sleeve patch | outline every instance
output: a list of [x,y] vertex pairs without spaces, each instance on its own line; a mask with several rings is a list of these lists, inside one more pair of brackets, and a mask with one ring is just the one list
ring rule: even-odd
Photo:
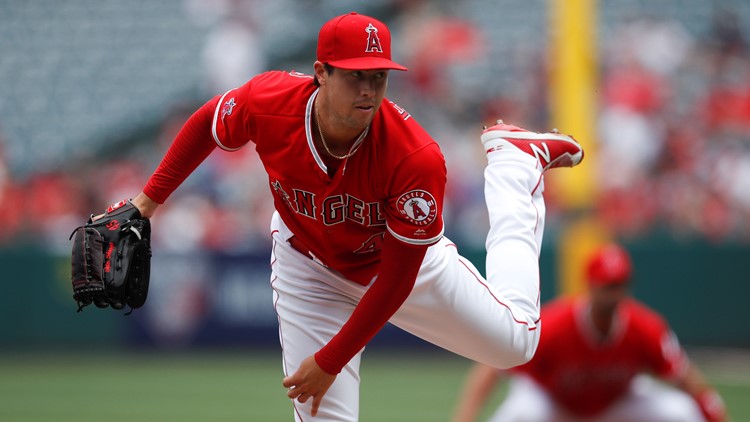
[[233,109],[236,104],[234,98],[235,97],[232,97],[222,105],[221,112],[221,120],[223,121],[225,117],[232,114]]
[[231,97],[230,99],[225,101],[225,99],[233,90],[229,90],[219,100],[214,112],[212,127],[212,134],[215,141],[220,148],[227,151],[234,151],[239,150],[241,146],[234,148],[228,146],[226,142],[222,142],[222,135],[226,136],[228,130],[224,121],[225,117],[231,116],[234,108],[236,106],[235,97]]
[[415,225],[421,227],[427,226],[434,222],[437,216],[438,207],[434,198],[429,192],[422,190],[412,190],[400,196],[397,202],[398,211],[406,220]]

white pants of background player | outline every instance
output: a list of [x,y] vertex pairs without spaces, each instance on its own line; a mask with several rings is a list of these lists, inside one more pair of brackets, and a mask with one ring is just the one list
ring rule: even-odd
[[569,415],[555,403],[541,386],[528,376],[516,375],[511,380],[506,398],[490,420],[490,422],[650,422],[701,422],[705,421],[695,401],[687,394],[677,389],[660,383],[645,375],[636,378],[627,394],[613,405],[603,414],[594,418],[577,418]]
[[[487,281],[471,263],[460,255],[451,241],[445,238],[429,248],[411,294],[391,319],[391,323],[429,342],[467,358],[500,368],[515,366],[531,358],[537,347],[539,336],[539,261],[545,213],[542,191],[542,175],[534,158],[520,151],[503,150],[489,154],[485,174],[485,195],[491,225],[487,239]],[[285,376],[294,373],[302,361],[316,352],[328,342],[348,319],[368,288],[347,280],[298,252],[286,240],[293,235],[276,214],[272,219],[273,247],[271,282],[278,319]],[[312,399],[303,404],[294,401],[296,421],[357,421],[359,411],[360,351],[343,369],[322,400],[317,416],[313,419],[310,415]]]

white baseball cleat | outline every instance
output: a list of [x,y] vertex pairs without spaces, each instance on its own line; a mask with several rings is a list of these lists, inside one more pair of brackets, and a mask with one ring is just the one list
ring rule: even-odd
[[552,168],[563,167],[572,167],[577,165],[583,160],[584,152],[581,146],[570,136],[555,132],[551,133],[541,133],[531,132],[515,126],[506,124],[499,120],[496,125],[487,128],[482,132],[481,139],[487,154],[499,151],[505,148],[511,148],[520,150],[534,157],[538,162],[543,172]]

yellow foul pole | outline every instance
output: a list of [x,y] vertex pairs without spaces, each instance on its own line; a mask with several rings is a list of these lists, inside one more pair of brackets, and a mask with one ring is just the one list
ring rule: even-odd
[[585,157],[582,164],[571,170],[552,172],[546,177],[549,188],[553,189],[569,216],[558,240],[558,290],[563,294],[579,292],[583,287],[582,268],[586,253],[606,237],[591,214],[596,188],[595,172],[596,156],[596,122],[598,89],[597,66],[597,0],[550,0],[551,37],[550,42],[550,86],[551,122],[560,132],[572,135],[581,143],[585,151]]

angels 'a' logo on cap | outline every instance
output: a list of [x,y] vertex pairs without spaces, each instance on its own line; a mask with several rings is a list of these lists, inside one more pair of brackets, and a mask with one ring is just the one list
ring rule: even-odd
[[378,29],[370,22],[365,30],[368,34],[367,45],[365,51],[369,53],[383,53],[383,49],[378,35]]
[[430,224],[436,219],[437,213],[437,205],[433,196],[428,192],[421,190],[414,190],[404,194],[398,199],[397,203],[400,214],[413,224],[420,226],[426,226]]

